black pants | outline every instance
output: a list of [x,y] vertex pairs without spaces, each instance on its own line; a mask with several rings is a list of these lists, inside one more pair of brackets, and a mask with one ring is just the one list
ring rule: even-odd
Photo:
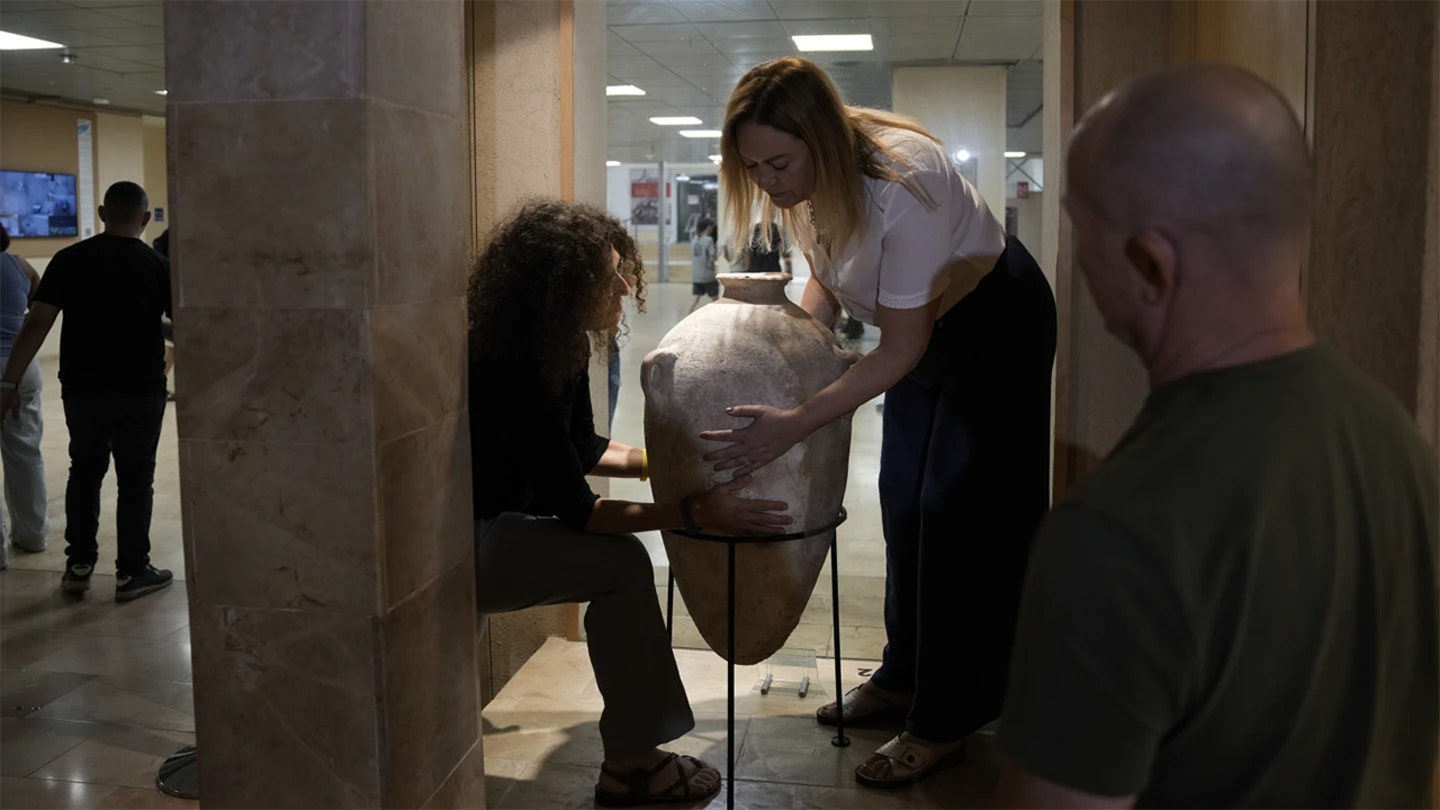
[[115,566],[118,576],[137,574],[148,566],[156,455],[166,403],[165,393],[123,399],[107,396],[69,397],[64,400],[71,463],[65,497],[67,564],[97,564],[101,486],[113,452],[118,488],[116,515],[118,555]]
[[956,741],[1000,716],[1019,600],[1033,534],[1049,504],[1050,380],[1056,344],[1055,300],[1039,266],[1013,237],[995,268],[938,322],[925,356],[915,370],[886,392],[879,490],[887,555],[885,610],[887,646],[873,681],[883,688],[915,694],[906,730],[927,740]]

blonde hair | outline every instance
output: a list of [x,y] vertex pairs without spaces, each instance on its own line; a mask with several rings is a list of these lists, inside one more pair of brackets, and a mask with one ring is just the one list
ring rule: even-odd
[[[845,105],[831,78],[813,62],[797,57],[785,57],[755,66],[741,79],[728,102],[722,134],[720,175],[733,245],[749,245],[757,208],[761,224],[775,221],[778,209],[750,178],[737,147],[738,128],[745,123],[760,123],[791,135],[806,143],[814,170],[814,190],[809,200],[815,216],[813,229],[808,210],[798,206],[779,213],[785,242],[805,233],[821,249],[841,251],[853,236],[864,233],[867,223],[863,177],[899,182],[932,211],[938,205],[918,182],[893,167],[899,165],[906,173],[914,167],[878,140],[879,127],[903,128],[940,142],[913,119],[888,112]],[[761,227],[759,239],[767,250],[771,248],[770,229]]]

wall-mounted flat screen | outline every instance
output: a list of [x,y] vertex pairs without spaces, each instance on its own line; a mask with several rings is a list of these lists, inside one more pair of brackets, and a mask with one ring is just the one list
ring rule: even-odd
[[75,174],[0,170],[0,219],[12,238],[39,237],[73,237],[78,235],[77,192]]

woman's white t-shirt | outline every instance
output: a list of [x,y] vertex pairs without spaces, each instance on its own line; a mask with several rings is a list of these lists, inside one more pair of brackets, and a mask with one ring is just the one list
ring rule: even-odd
[[902,176],[926,189],[937,206],[933,211],[901,183],[867,177],[863,179],[868,219],[864,231],[852,237],[839,257],[829,261],[805,233],[801,239],[815,263],[814,274],[854,318],[874,325],[877,304],[894,309],[915,309],[943,296],[939,312],[943,314],[993,268],[1006,246],[1005,232],[976,189],[966,180],[937,143],[920,134],[899,128],[881,127],[875,132],[881,142],[910,165],[908,169],[881,158]]

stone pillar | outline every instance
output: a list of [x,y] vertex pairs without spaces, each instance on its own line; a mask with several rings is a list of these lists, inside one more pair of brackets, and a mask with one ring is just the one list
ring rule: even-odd
[[177,347],[178,428],[202,798],[205,807],[483,807],[483,778],[474,639],[476,631],[466,389],[464,296],[469,235],[463,83],[463,14],[460,2],[166,2],[169,167]]
[[[1048,143],[1067,141],[1075,120],[1108,91],[1131,77],[1173,64],[1194,61],[1229,62],[1246,67],[1276,85],[1306,121],[1306,65],[1309,4],[1279,0],[1133,3],[1110,0],[1066,0],[1046,12],[1047,115],[1054,115],[1057,133],[1046,140],[1047,182],[1064,193],[1063,158]],[[1046,221],[1054,223],[1060,337],[1057,355],[1055,489],[1057,496],[1096,466],[1113,448],[1143,403],[1149,386],[1143,369],[1133,353],[1108,334],[1073,260],[1070,223],[1056,207]],[[1058,95],[1057,110],[1048,111]]]
[[[471,0],[467,4],[469,102],[472,125],[473,195],[473,226],[478,242],[522,201],[538,197],[578,199],[604,207],[604,64],[605,20],[602,4],[569,0]],[[480,653],[486,677],[485,700],[495,694],[550,636],[580,638],[579,605],[539,607],[490,617]],[[605,357],[596,357],[591,369],[592,401],[597,417],[607,411]],[[592,488],[603,496],[609,492],[604,480],[591,480]]]
[[1316,218],[1306,287],[1311,318],[1320,336],[1385,385],[1414,414],[1433,444],[1440,429],[1437,401],[1440,371],[1440,320],[1437,316],[1440,264],[1436,245],[1440,206],[1437,202],[1437,92],[1437,19],[1440,15],[1435,3],[1387,2],[1323,2],[1315,4],[1311,133],[1317,177]]
[[[1148,388],[1144,371],[1134,354],[1108,333],[1073,259],[1073,236],[1068,219],[1057,209],[1056,286],[1059,332],[1056,366],[1055,465],[1055,497],[1060,497],[1071,483],[1086,475],[1110,451],[1138,412]],[[1129,78],[1168,65],[1172,61],[1171,30],[1177,3],[1134,3],[1123,0],[1068,0],[1047,16],[1047,54],[1058,53],[1062,62],[1051,70],[1048,86],[1066,95],[1057,102],[1046,98],[1046,106],[1057,103],[1062,144],[1067,142],[1075,121],[1107,92]],[[1047,147],[1047,198],[1064,199],[1063,157]]]
[[952,155],[963,146],[976,162],[976,186],[1003,226],[1005,215],[1006,82],[1006,68],[1002,66],[973,67],[896,67],[892,79],[892,106],[895,112],[920,120],[930,132],[943,141],[947,152]]

